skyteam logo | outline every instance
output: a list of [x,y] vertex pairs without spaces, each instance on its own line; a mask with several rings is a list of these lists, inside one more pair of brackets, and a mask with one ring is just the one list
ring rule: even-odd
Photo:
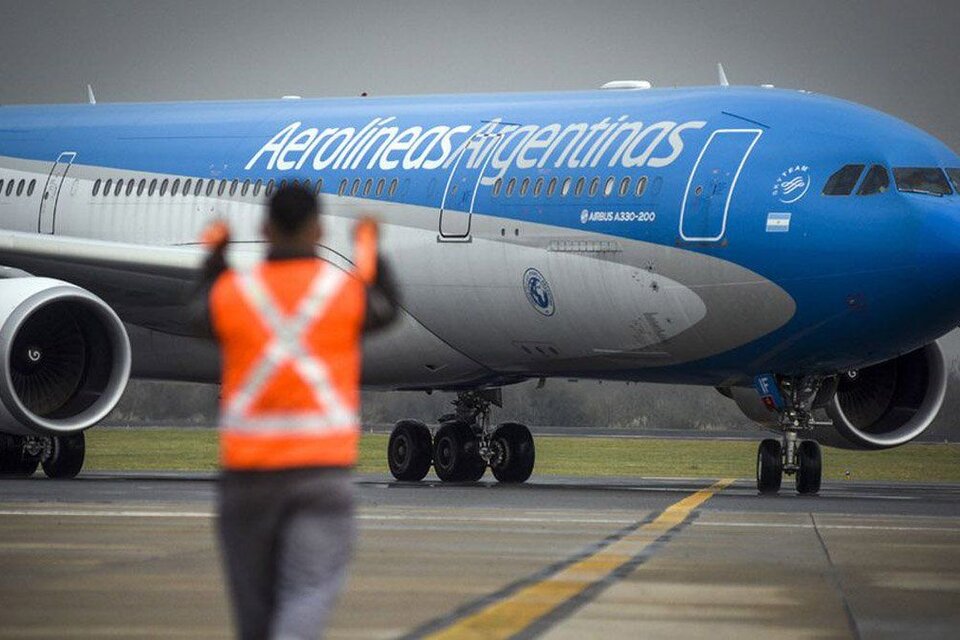
[[535,309],[544,316],[552,316],[555,311],[555,306],[553,296],[549,285],[543,275],[536,268],[528,268],[524,274],[523,279],[523,285],[525,294],[528,300]]
[[808,192],[811,182],[809,172],[809,167],[805,165],[795,165],[780,174],[774,186],[772,195],[778,198],[781,203],[790,204],[798,201]]

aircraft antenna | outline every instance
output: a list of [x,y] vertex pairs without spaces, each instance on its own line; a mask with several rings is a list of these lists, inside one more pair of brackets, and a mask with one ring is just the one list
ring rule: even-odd
[[93,89],[91,84],[87,84],[87,93],[88,103],[92,105],[96,105],[96,100]]
[[720,86],[724,87],[728,87],[729,83],[722,63],[717,62],[717,66]]

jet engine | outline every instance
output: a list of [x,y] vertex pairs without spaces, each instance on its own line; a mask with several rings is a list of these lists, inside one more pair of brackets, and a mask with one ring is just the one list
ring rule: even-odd
[[131,349],[125,328],[116,314],[106,303],[86,290],[59,280],[35,277],[0,279],[0,432],[30,436],[62,436],[79,432],[97,423],[115,407],[128,383],[131,365]]
[[920,435],[931,425],[943,404],[947,385],[947,374],[942,351],[936,342],[890,360],[839,376],[836,392],[825,408],[833,423],[835,433],[842,438],[817,437],[824,443],[843,448],[878,449],[894,447],[908,442]]

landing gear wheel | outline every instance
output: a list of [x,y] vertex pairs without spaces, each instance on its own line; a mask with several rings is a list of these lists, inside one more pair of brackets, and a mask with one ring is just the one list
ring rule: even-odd
[[479,441],[469,425],[460,422],[446,423],[437,431],[433,446],[433,454],[434,468],[439,478],[445,482],[468,481],[476,481],[482,477],[486,469],[486,464],[479,454]]
[[528,428],[522,424],[514,423],[505,423],[498,426],[491,437],[491,448],[493,452],[493,457],[490,462],[491,471],[498,481],[504,483],[522,483],[530,477],[535,464],[535,447],[533,438]]
[[0,476],[25,477],[32,476],[38,465],[38,459],[29,455],[24,451],[23,438],[8,434],[0,434]]
[[416,420],[401,420],[395,426],[390,436],[388,446],[388,463],[391,473],[399,481],[421,481],[429,471],[432,460],[432,441],[430,432],[424,423]]
[[822,458],[820,446],[815,440],[805,440],[800,443],[796,453],[798,468],[796,475],[796,489],[799,494],[816,494],[820,491],[822,467]]
[[757,468],[757,488],[760,493],[767,494],[773,494],[778,492],[781,486],[783,466],[780,441],[773,439],[764,439],[758,447]]
[[44,472],[48,477],[62,479],[75,477],[82,469],[85,453],[85,438],[83,432],[68,436],[51,437],[51,444],[48,452],[41,461]]

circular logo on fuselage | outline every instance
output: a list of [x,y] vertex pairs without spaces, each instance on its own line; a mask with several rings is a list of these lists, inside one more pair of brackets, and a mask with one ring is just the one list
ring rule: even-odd
[[809,189],[811,182],[809,172],[809,167],[805,165],[795,165],[781,173],[776,182],[773,189],[772,195],[785,204],[790,204],[798,201],[806,194]]
[[535,309],[544,316],[550,316],[554,314],[555,310],[555,305],[551,289],[543,275],[536,268],[528,268],[523,275],[523,285],[525,294],[528,300]]

